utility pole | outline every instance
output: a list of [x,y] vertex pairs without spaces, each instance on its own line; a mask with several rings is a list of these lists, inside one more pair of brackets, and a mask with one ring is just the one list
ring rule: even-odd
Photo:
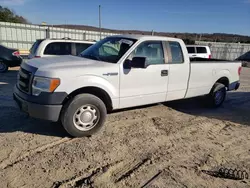
[[202,34],[200,34],[199,42],[200,40],[201,42],[202,36]]
[[101,31],[101,5],[99,5],[99,29],[100,39],[100,41],[102,36]]

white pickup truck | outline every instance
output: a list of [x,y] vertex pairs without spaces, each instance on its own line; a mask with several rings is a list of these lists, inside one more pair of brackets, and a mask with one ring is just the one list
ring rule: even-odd
[[105,121],[106,115],[110,111],[149,104],[201,96],[206,96],[211,106],[218,107],[224,102],[226,95],[226,91],[237,90],[240,85],[239,78],[241,70],[241,63],[217,60],[197,59],[190,61],[186,47],[181,39],[151,36],[117,35],[108,37],[98,42],[81,53],[79,57],[72,56],[48,57],[30,60],[22,64],[19,71],[17,83],[15,87],[13,96],[21,110],[27,113],[32,117],[43,119],[56,122],[60,121],[68,133],[74,137],[79,137],[92,135],[101,128]]

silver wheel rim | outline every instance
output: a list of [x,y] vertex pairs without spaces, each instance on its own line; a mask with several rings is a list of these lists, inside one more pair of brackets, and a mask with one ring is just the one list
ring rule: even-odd
[[95,106],[91,105],[87,104],[89,105],[84,105],[77,109],[75,113],[74,112],[73,121],[76,128],[82,131],[88,131],[92,129],[96,126],[99,121],[100,117],[100,115],[99,111]]
[[222,89],[218,90],[215,94],[215,101],[216,105],[220,104],[222,101],[224,97],[224,93]]
[[2,62],[0,62],[0,71],[4,71],[6,68],[6,64],[5,64]]

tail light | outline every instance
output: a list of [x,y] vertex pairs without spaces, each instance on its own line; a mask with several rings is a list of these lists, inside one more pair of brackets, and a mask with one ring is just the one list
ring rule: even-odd
[[242,69],[241,65],[238,69],[238,74],[240,77]]
[[20,52],[18,51],[16,51],[11,54],[14,56],[19,57],[20,56]]
[[212,56],[210,54],[208,58],[211,59]]

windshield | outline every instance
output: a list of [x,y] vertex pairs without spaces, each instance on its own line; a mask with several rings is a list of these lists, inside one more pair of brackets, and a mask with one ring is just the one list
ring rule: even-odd
[[242,60],[242,61],[246,60],[250,60],[250,51],[246,53],[236,59],[237,60]]
[[136,41],[137,40],[127,38],[117,37],[108,37],[98,42],[87,49],[80,54],[80,56],[85,58],[112,63],[117,63],[119,60],[128,50]]

